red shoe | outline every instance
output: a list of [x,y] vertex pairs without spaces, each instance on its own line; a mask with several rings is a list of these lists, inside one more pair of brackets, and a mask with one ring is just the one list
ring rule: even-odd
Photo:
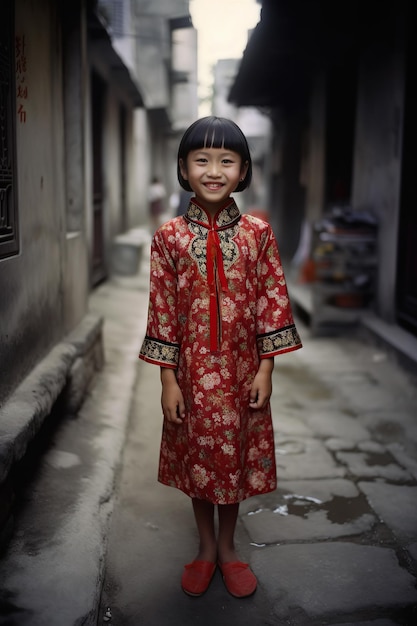
[[208,588],[215,572],[216,568],[216,564],[207,561],[197,560],[191,563],[186,565],[182,576],[181,583],[183,591],[189,595],[194,596],[201,596]]
[[257,587],[257,580],[250,568],[248,564],[238,561],[219,564],[219,567],[223,576],[224,583],[229,593],[234,597],[241,598],[249,596],[253,594]]

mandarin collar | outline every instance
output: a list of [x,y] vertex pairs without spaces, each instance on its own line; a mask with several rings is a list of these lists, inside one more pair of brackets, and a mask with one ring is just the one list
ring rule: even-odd
[[200,205],[194,197],[190,200],[188,209],[184,216],[187,221],[198,224],[208,229],[221,230],[230,227],[239,221],[241,214],[233,198],[228,199],[224,205],[217,212],[213,219],[204,207]]

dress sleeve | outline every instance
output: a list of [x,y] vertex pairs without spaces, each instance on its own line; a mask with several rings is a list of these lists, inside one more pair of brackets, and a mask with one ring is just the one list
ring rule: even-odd
[[139,354],[139,358],[151,363],[164,367],[176,369],[178,365],[179,353],[177,309],[177,271],[172,249],[174,244],[170,245],[166,227],[157,231],[152,240],[150,266],[150,288],[147,327],[146,334]]
[[257,268],[258,276],[257,321],[257,345],[260,358],[268,358],[301,348],[302,344],[296,328],[294,322],[285,279],[276,240],[270,225],[261,235],[261,242]]

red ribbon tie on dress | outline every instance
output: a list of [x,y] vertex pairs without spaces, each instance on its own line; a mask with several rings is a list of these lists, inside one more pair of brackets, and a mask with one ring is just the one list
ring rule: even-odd
[[210,347],[211,351],[217,351],[220,346],[220,333],[221,327],[219,299],[219,284],[222,292],[226,292],[228,287],[225,273],[219,235],[214,229],[208,231],[206,261],[208,282],[210,293]]

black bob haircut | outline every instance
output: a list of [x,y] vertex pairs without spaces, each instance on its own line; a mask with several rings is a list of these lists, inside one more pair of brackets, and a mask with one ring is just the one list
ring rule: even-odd
[[239,192],[249,187],[252,177],[252,162],[247,141],[240,128],[232,121],[226,118],[211,116],[207,116],[196,121],[186,130],[181,140],[178,151],[177,168],[177,174],[179,182],[182,188],[188,191],[192,191],[188,181],[184,179],[181,173],[179,163],[181,158],[185,167],[188,154],[192,151],[204,148],[223,148],[238,153],[242,159],[242,165],[248,162],[248,168],[244,180],[240,182],[234,191]]

